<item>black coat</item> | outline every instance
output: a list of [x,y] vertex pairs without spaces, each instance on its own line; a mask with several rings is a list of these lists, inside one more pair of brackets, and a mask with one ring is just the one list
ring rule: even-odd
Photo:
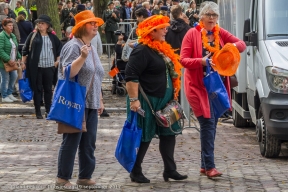
[[[20,34],[21,40],[20,39],[20,44],[24,44],[27,38],[32,31],[33,33],[33,24],[29,21],[21,21],[17,22],[17,23]],[[19,51],[21,51],[23,46],[24,45],[19,45]]]
[[[30,43],[33,33],[32,31],[28,37],[22,50],[22,56],[26,56],[28,55],[26,62],[26,76],[29,80],[30,82],[30,86],[33,91],[35,91],[37,87],[36,84],[38,68],[38,63],[39,63],[42,46],[43,42],[41,34],[38,31],[32,42],[31,48],[30,52],[29,49]],[[59,40],[57,36],[51,33],[47,33],[52,43],[53,49],[54,61],[56,62],[58,56],[59,58],[62,46],[62,44],[60,40]]]
[[180,54],[180,50],[182,43],[184,37],[187,32],[190,28],[190,26],[181,19],[179,18],[174,20],[170,23],[168,30],[168,31],[165,38],[166,42],[170,44],[171,45],[173,49],[179,49],[176,53]]

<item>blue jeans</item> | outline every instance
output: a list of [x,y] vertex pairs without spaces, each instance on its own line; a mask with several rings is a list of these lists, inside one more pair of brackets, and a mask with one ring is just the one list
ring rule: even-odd
[[203,116],[197,117],[198,120],[200,125],[200,129],[201,149],[201,168],[208,170],[215,168],[214,159],[214,143],[216,134],[216,130],[218,119],[219,118],[215,118],[213,109],[210,101],[209,99],[210,105],[210,110],[211,118],[204,118]]
[[2,98],[8,97],[7,96],[12,94],[14,90],[14,86],[17,79],[17,71],[15,70],[10,72],[6,72],[4,68],[0,68],[1,78],[1,92]]
[[75,156],[78,148],[79,166],[79,172],[78,179],[90,179],[95,169],[96,161],[94,154],[96,147],[95,142],[96,144],[96,138],[98,119],[98,114],[97,109],[85,109],[86,124],[87,132],[81,133],[63,134],[63,140],[59,151],[58,160],[58,172],[57,177],[63,179],[67,180],[71,179],[72,174],[74,165]]

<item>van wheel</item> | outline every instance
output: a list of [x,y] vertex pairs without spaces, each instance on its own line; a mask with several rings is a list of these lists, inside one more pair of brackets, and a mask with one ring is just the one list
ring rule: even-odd
[[[246,127],[247,125],[247,120],[242,117],[233,107],[232,109],[233,125],[236,127],[240,128],[242,127]],[[242,104],[242,98],[241,94],[237,94],[235,90],[233,90],[232,97],[232,99],[236,101],[239,105],[243,107],[241,104]]]
[[259,114],[259,119],[257,120],[256,129],[256,134],[260,149],[260,151],[261,155],[267,158],[278,157],[280,153],[281,149],[281,140],[280,140],[276,138],[268,132],[267,128],[265,125],[264,117],[263,116],[261,107],[260,105]]

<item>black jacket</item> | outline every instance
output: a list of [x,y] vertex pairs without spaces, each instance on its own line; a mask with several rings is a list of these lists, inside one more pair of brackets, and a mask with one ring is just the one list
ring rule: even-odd
[[[38,64],[40,59],[40,55],[42,48],[43,41],[41,35],[38,31],[32,42],[31,48],[30,52],[29,49],[30,43],[33,33],[33,31],[27,38],[22,50],[22,56],[26,56],[28,55],[26,63],[26,76],[29,80],[30,82],[30,86],[33,91],[35,91],[37,87],[36,84],[38,68]],[[62,45],[61,41],[59,40],[57,36],[51,33],[47,33],[51,41],[53,46],[53,50],[54,60],[56,62],[58,56],[60,56]]]
[[174,20],[170,23],[170,28],[169,26],[168,31],[165,38],[168,44],[169,43],[172,47],[174,49],[180,49],[176,51],[178,52],[176,53],[180,54],[180,50],[183,39],[186,33],[190,28],[190,26],[181,19],[179,18]]
[[[120,22],[120,13],[115,9],[112,11],[108,9],[103,12],[103,17],[102,17],[104,21],[106,24],[105,31],[115,31],[119,28],[118,27],[117,23]],[[112,12],[114,12],[115,13],[117,17],[116,18],[112,17]]]
[[[21,40],[20,39],[20,44],[24,44],[27,38],[32,31],[33,33],[33,24],[29,21],[21,21],[17,22],[17,23],[20,34]],[[21,51],[23,46],[24,45],[19,45],[19,51]]]

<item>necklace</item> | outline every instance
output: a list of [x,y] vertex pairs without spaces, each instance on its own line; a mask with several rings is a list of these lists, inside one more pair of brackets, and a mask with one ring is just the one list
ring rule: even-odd
[[[196,28],[201,32],[201,35],[204,48],[208,50],[208,51],[213,53],[220,50],[220,40],[219,36],[220,28],[218,24],[211,30],[213,31],[207,31],[204,27],[204,25],[202,21],[201,21]],[[207,34],[210,35],[213,33],[215,44],[214,42],[215,47],[212,47],[209,43],[207,35]]]
[[82,42],[82,43],[88,47],[91,47],[91,42],[90,45],[88,45],[81,39],[83,38],[79,38]]

